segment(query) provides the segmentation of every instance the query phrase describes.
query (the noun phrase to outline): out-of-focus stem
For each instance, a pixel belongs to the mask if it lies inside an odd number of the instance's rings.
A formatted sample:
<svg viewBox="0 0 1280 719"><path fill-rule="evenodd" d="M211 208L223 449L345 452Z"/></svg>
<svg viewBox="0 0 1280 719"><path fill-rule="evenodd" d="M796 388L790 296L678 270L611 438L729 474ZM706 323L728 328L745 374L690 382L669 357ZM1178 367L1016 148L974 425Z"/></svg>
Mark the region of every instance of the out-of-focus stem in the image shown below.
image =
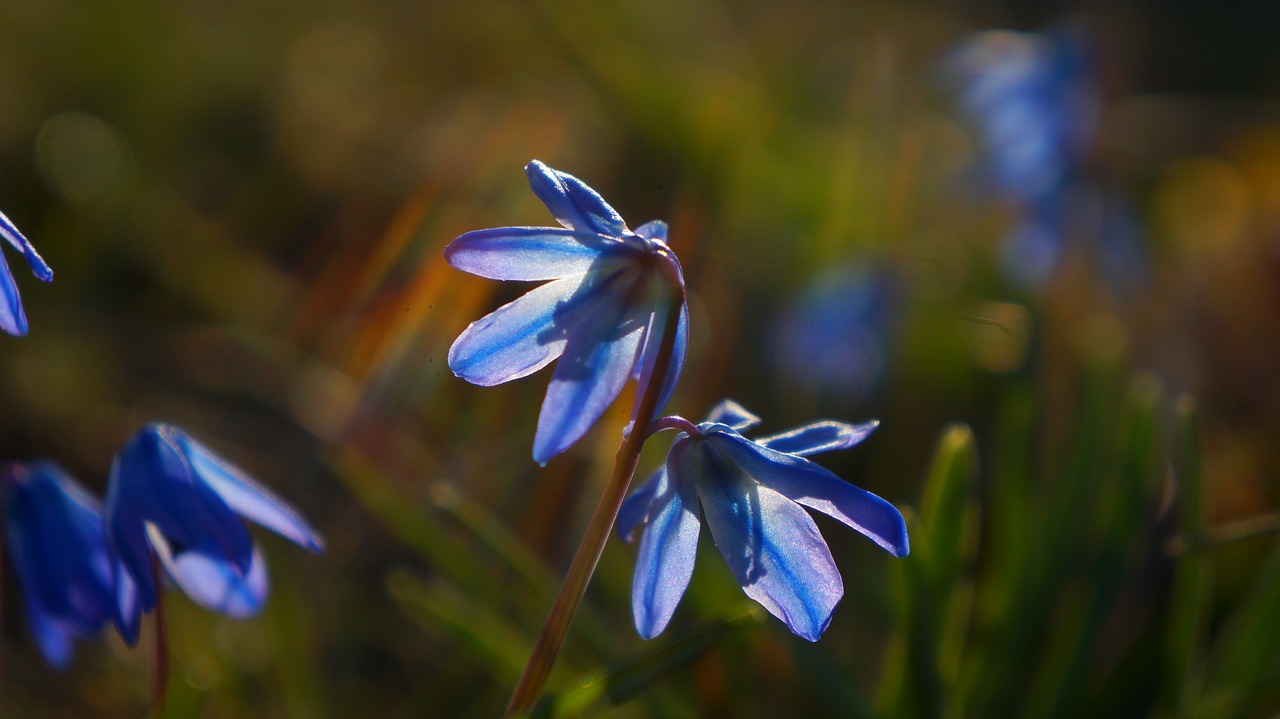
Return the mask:
<svg viewBox="0 0 1280 719"><path fill-rule="evenodd" d="M650 426L673 355L684 296L682 283L672 283L673 300L670 304L659 349L648 383L639 399L633 427L624 438L616 455L614 468L571 563L566 576L525 668L512 695L504 717L516 717L527 713L534 707L544 688L570 624L605 546L635 471L643 444L650 432Z"/></svg>
<svg viewBox="0 0 1280 719"><path fill-rule="evenodd" d="M4 706L4 642L0 640L0 706ZM0 587L2 587L5 566L6 552L4 532L0 530ZM3 596L4 592L0 590L0 626L2 626L3 615ZM0 520L4 517L3 511L4 507L2 500L4 496L0 495Z"/></svg>
<svg viewBox="0 0 1280 719"><path fill-rule="evenodd" d="M1208 529L1200 535L1181 534L1171 539L1166 545L1166 553L1173 557L1186 552L1211 548L1220 545L1250 539L1267 534L1280 533L1280 514L1268 514L1240 520Z"/></svg>
<svg viewBox="0 0 1280 719"><path fill-rule="evenodd" d="M169 676L169 665L167 627L164 605L164 589L161 580L161 571L159 561L153 554L152 559L152 568L154 583L156 590L156 601L153 614L154 628L153 677L151 707L151 717L159 717L163 715Z"/></svg>

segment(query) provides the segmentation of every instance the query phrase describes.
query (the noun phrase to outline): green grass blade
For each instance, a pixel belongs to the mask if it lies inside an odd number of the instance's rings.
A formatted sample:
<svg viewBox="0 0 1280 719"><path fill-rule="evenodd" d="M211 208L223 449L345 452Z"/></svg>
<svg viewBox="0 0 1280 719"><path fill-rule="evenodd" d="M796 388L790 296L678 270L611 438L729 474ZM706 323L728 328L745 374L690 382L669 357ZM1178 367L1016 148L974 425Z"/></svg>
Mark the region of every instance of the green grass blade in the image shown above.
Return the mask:
<svg viewBox="0 0 1280 719"><path fill-rule="evenodd" d="M1167 641L1166 686L1162 704L1178 717L1192 716L1200 697L1203 678L1204 650L1207 637L1213 579L1213 556L1211 552L1183 552L1178 558L1175 573ZM1207 526L1207 512L1201 464L1197 411L1193 399L1184 396L1177 402L1173 475L1176 485L1178 514L1182 534L1187 537L1203 537Z"/></svg>
<svg viewBox="0 0 1280 719"><path fill-rule="evenodd" d="M554 717L578 715L604 699L615 706L623 703L675 672L688 667L708 651L764 622L764 611L752 602L728 618L688 637L666 643L582 676L575 687L560 692L548 694L532 713L532 717Z"/></svg>

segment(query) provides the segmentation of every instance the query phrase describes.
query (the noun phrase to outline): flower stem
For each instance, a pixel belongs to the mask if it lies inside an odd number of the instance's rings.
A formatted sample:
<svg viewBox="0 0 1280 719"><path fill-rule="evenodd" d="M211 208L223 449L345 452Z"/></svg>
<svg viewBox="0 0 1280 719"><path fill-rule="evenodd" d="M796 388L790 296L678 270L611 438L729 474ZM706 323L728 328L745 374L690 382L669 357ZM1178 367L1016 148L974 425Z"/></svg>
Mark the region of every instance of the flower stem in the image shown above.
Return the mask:
<svg viewBox="0 0 1280 719"><path fill-rule="evenodd" d="M4 539L4 532L0 530L0 626L3 626L3 599L4 593L2 589L6 555L5 556L6 549ZM5 674L4 667L4 641L0 637L0 706L4 706L4 678ZM0 500L0 510L3 510L3 502ZM0 511L0 519L4 516Z"/></svg>
<svg viewBox="0 0 1280 719"><path fill-rule="evenodd" d="M659 432L671 430L682 432L694 438L701 438L702 434L695 424L684 418L676 415L672 415L663 417L653 422L649 429L650 436Z"/></svg>
<svg viewBox="0 0 1280 719"><path fill-rule="evenodd" d="M615 465L572 561L526 666L513 692L504 716L515 717L527 714L540 698L570 624L604 548L630 484L640 456L672 358L684 295L681 285L673 284L674 296L669 308L662 338L648 385L642 388L633 428L624 438L615 456Z"/></svg>
<svg viewBox="0 0 1280 719"><path fill-rule="evenodd" d="M152 569L156 591L156 600L153 617L155 634L154 638L152 699L151 700L151 714L154 718L163 716L169 676L169 665L167 627L164 605L164 591L161 579L159 560L152 555Z"/></svg>

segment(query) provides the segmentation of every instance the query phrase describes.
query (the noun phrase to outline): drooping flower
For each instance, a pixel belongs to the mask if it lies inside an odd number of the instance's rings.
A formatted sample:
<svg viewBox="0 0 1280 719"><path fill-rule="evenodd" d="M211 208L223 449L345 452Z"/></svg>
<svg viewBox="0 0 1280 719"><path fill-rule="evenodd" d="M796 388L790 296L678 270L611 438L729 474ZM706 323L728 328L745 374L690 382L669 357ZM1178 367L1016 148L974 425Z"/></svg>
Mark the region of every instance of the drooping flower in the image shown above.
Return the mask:
<svg viewBox="0 0 1280 719"><path fill-rule="evenodd" d="M630 231L621 216L584 182L535 160L524 168L533 190L563 227L508 227L467 232L444 249L447 262L461 270L494 280L549 281L473 323L453 343L447 360L457 376L477 385L490 386L525 377L559 358L541 409L533 447L533 459L542 464L575 443L618 396L629 378L638 380L640 393L651 382L671 304L684 290L679 262L666 243L667 225L655 220ZM659 412L669 398L684 362L688 328L687 310L682 307L673 355L660 389Z"/></svg>
<svg viewBox="0 0 1280 719"><path fill-rule="evenodd" d="M746 594L784 622L795 635L815 642L827 628L834 608L843 595L843 582L825 541L803 506L827 514L863 534L896 557L906 556L910 548L902 514L884 499L851 485L805 457L816 453L851 447L866 438L878 426L876 421L855 425L823 420L754 441L739 434L761 420L728 399L713 409L706 421L675 438L664 467L647 480L622 504L617 521L617 533L629 542L642 530L632 588L633 617L639 634L652 639L665 629L691 578L701 526L700 513L705 520L718 549Z"/></svg>
<svg viewBox="0 0 1280 719"><path fill-rule="evenodd" d="M0 251L0 329L11 335L20 336L25 335L28 330L27 320L14 279L4 255ZM22 255L37 278L46 282L51 281L54 273L28 240L4 214L0 211L0 236Z"/></svg>
<svg viewBox="0 0 1280 719"><path fill-rule="evenodd" d="M65 668L72 659L75 640L90 637L115 618L117 598L114 581L114 557L105 539L99 502L58 466L45 460L28 463L9 463L0 470L0 492L6 497L5 538L24 602L28 624L45 659L55 668Z"/></svg>
<svg viewBox="0 0 1280 719"><path fill-rule="evenodd" d="M262 608L268 590L265 564L245 525L246 518L273 531L314 553L323 552L323 540L295 509L174 425L155 423L141 428L120 452L113 463L106 500L106 531L121 561L123 573L116 579L121 596L136 592L138 599L132 611L125 601L118 621L121 634L131 645L137 639L140 614L154 608L159 589L152 561L153 553L170 578L197 604L232 617L252 616Z"/></svg>

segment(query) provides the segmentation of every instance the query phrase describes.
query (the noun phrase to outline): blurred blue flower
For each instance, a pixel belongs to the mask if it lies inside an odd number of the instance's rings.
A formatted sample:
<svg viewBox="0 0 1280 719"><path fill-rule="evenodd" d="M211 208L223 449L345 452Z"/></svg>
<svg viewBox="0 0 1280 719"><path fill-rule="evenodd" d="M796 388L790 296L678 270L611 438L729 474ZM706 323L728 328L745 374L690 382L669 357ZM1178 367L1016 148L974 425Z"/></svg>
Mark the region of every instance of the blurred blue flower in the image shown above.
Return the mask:
<svg viewBox="0 0 1280 719"><path fill-rule="evenodd" d="M25 335L28 330L27 320L15 282L4 254L0 251L0 329L9 334L17 336ZM4 214L0 212L0 236L22 254L35 276L45 282L52 281L53 272L26 238Z"/></svg>
<svg viewBox="0 0 1280 719"><path fill-rule="evenodd" d="M676 437L663 468L641 484L620 509L616 531L628 542L643 527L632 588L632 610L638 633L649 639L664 631L691 578L700 530L699 505L718 548L744 592L784 622L794 634L815 642L825 630L843 591L842 580L822 535L801 505L824 513L848 525L899 558L910 551L903 517L890 503L845 481L804 457L817 453L851 447L866 438L878 424L874 421L858 425L824 420L752 442L739 433L759 422L758 418L728 399L712 410L706 421L696 426L697 435L682 433Z"/></svg>
<svg viewBox="0 0 1280 719"><path fill-rule="evenodd" d="M630 231L620 215L585 183L535 160L524 168L533 190L563 227L508 227L467 232L444 249L447 261L457 269L491 279L540 281L551 280L473 323L453 342L447 361L456 375L476 385L491 386L526 376L559 358L542 406L532 452L536 462L544 463L576 442L618 396L629 377L638 380L640 393L650 382L673 295L672 282L684 291L679 262L666 243L667 225L655 220ZM671 395L685 358L688 328L687 308L682 310L678 324L676 345L655 412L660 412Z"/></svg>
<svg viewBox="0 0 1280 719"><path fill-rule="evenodd" d="M104 535L100 503L55 464L45 461L12 463L0 468L0 493L6 497L5 538L23 597L29 626L45 659L55 668L65 668L72 659L75 640L93 635L116 616L116 594L114 580L114 559Z"/></svg>
<svg viewBox="0 0 1280 719"><path fill-rule="evenodd" d="M137 592L138 602L121 601L121 615L117 618L122 636L131 644L137 640L140 614L152 610L158 598L153 554L172 579L195 603L232 617L250 616L260 610L268 593L265 564L243 521L248 519L316 553L324 551L321 537L293 508L174 425L150 424L138 431L117 456L113 464L107 493L105 518L108 536L120 559L124 571L117 577L118 592L123 598Z"/></svg>
<svg viewBox="0 0 1280 719"><path fill-rule="evenodd" d="M819 274L787 305L776 321L773 352L777 369L793 388L813 396L832 397L845 404L860 399L878 380L885 362L889 330L893 320L895 297L895 284L887 272L874 268L840 265Z"/></svg>
<svg viewBox="0 0 1280 719"><path fill-rule="evenodd" d="M1111 287L1124 290L1143 283L1148 269L1137 222L1119 223L1113 219L1132 215L1123 197L1100 188L1088 163L1098 135L1101 102L1092 47L1083 26L1067 23L1040 34L990 30L972 35L947 57L946 71L956 88L960 105L982 139L986 181L993 191L1011 202L1017 215L1004 240L1000 263L1011 278L1029 286L1041 286L1053 277L1071 242L1095 254Z"/></svg>
<svg viewBox="0 0 1280 719"><path fill-rule="evenodd" d="M1074 25L1064 25L1045 33L1019 33L1001 30L976 33L968 38L948 57L946 70L958 88L959 102L983 139L989 178L998 191L1024 202L1032 202L1060 188L1083 162L1095 138L1100 103L1098 91L1092 79L1092 59L1082 31Z"/></svg>

